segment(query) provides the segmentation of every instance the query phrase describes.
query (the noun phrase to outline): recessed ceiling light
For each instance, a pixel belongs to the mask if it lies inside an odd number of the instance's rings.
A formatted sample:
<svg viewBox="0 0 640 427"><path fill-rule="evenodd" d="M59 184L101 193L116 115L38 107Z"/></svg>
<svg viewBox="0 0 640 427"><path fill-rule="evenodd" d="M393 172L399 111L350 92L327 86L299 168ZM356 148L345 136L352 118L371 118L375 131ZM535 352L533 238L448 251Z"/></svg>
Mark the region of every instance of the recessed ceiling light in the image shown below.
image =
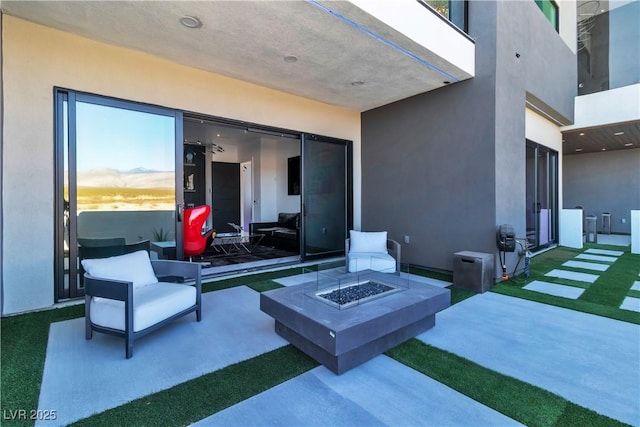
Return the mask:
<svg viewBox="0 0 640 427"><path fill-rule="evenodd" d="M583 132L579 133L579 136L584 136L585 134L586 133Z"/></svg>
<svg viewBox="0 0 640 427"><path fill-rule="evenodd" d="M186 27L194 29L202 27L202 22L197 18L198 17L185 15L179 19L179 22Z"/></svg>
<svg viewBox="0 0 640 427"><path fill-rule="evenodd" d="M605 151L606 151L606 148L603 148L600 150Z"/></svg>
<svg viewBox="0 0 640 427"><path fill-rule="evenodd" d="M580 152L584 150L581 148L576 148L575 150L576 152Z"/></svg>
<svg viewBox="0 0 640 427"><path fill-rule="evenodd" d="M633 143L625 143L624 146L626 147L633 146Z"/></svg>
<svg viewBox="0 0 640 427"><path fill-rule="evenodd" d="M293 63L297 61L299 59L296 56L292 55L288 55L284 57L284 61L286 62Z"/></svg>
<svg viewBox="0 0 640 427"><path fill-rule="evenodd" d="M618 131L620 132L616 132L615 131L614 136L616 136L624 135L624 132L622 131Z"/></svg>
<svg viewBox="0 0 640 427"><path fill-rule="evenodd" d="M365 84L365 82L363 81L357 80L359 81L352 81L350 84L353 86L361 86Z"/></svg>

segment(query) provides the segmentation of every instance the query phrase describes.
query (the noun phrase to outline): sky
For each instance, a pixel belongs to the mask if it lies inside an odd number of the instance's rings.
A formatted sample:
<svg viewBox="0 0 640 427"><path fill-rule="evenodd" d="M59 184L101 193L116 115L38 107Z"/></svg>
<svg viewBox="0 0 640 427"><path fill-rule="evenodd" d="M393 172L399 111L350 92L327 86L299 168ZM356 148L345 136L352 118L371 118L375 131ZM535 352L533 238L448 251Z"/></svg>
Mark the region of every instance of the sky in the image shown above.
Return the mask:
<svg viewBox="0 0 640 427"><path fill-rule="evenodd" d="M111 107L79 102L77 106L77 167L79 172L94 169L107 168L125 171L137 168L142 168L159 171L175 171L175 135L174 118L165 116Z"/></svg>

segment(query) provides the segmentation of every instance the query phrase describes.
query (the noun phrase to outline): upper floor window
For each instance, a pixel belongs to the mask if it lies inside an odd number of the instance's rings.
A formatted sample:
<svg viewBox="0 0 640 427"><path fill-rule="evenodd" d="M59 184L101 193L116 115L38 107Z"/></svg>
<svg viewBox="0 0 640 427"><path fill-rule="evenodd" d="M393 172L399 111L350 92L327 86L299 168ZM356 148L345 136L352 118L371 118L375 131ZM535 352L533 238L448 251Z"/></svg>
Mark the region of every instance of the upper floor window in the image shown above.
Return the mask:
<svg viewBox="0 0 640 427"><path fill-rule="evenodd" d="M543 13L554 27L556 31L559 31L558 7L555 1L551 0L534 0Z"/></svg>
<svg viewBox="0 0 640 427"><path fill-rule="evenodd" d="M420 0L424 3L429 5L433 9L460 29L466 32L468 31L467 18L467 0Z"/></svg>

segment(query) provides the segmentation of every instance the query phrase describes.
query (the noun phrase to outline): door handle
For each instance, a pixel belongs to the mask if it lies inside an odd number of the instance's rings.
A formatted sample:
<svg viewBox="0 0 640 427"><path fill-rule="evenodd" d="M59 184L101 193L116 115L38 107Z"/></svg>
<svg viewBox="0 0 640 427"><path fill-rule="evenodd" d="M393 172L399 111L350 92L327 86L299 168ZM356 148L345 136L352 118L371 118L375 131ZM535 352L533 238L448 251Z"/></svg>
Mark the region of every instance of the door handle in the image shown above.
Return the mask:
<svg viewBox="0 0 640 427"><path fill-rule="evenodd" d="M182 222L183 206L184 205L180 203L176 205L176 216L177 222Z"/></svg>

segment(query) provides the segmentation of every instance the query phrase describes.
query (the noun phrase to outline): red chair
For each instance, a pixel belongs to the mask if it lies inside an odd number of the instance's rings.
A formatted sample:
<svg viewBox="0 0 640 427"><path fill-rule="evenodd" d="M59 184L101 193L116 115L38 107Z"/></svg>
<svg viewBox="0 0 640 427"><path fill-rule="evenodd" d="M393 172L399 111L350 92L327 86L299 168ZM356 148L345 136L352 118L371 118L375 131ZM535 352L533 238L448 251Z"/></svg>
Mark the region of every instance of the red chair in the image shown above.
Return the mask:
<svg viewBox="0 0 640 427"><path fill-rule="evenodd" d="M207 205L203 205L192 208L184 209L183 222L184 256L190 259L194 256L202 254L207 246L207 242L209 238L216 229L209 230L206 234L202 235L202 228L211 211L211 207Z"/></svg>

